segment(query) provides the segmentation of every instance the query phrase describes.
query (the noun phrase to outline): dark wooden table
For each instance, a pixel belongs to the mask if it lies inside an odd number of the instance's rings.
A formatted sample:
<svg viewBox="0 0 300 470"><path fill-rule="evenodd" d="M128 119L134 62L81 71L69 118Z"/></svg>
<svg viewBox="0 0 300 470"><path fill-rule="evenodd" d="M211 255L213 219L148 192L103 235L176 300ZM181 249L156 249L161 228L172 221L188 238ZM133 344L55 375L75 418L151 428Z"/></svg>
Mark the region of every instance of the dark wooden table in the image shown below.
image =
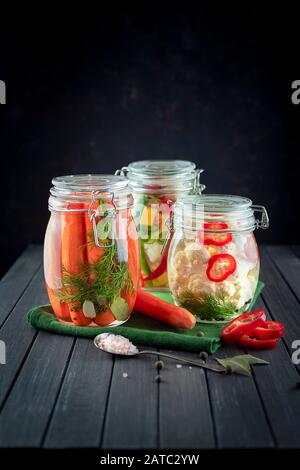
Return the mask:
<svg viewBox="0 0 300 470"><path fill-rule="evenodd" d="M179 369L172 360L164 360L165 366L160 372L161 382L156 381L155 356L126 359L112 357L96 349L91 340L56 335L34 329L27 324L26 313L31 306L47 303L42 270L42 247L30 245L0 282L0 339L6 343L6 365L0 365L0 447L30 447L63 448L84 447L129 449L186 448L200 449L223 448L300 448L300 388L299 365L293 365L291 358L293 341L300 338L300 251L298 247L270 246L261 248L261 279L267 284L256 307L264 308L272 318L285 323L285 338L274 351L259 352L255 355L271 361L270 366L255 366L251 377L218 374L184 366ZM221 348L215 356L229 356L241 351L234 348Z"/></svg>

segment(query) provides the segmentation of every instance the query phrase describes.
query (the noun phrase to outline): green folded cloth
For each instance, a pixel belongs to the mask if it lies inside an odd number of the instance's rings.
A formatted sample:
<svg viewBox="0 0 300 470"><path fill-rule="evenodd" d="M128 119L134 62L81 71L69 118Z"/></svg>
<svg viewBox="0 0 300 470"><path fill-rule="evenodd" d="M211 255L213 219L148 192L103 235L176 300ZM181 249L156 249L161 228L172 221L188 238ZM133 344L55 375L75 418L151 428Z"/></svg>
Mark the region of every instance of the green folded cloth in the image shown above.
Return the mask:
<svg viewBox="0 0 300 470"><path fill-rule="evenodd" d="M125 336L134 343L154 347L158 347L172 350L177 349L195 352L205 351L209 354L213 353L218 349L221 344L221 330L224 324L212 323L197 323L195 327L191 330L181 329L175 329L143 315L139 313L135 313L125 324L115 327L83 327L62 323L56 318L50 305L46 305L32 308L28 313L28 321L33 327L49 331L60 334L95 338L98 333L111 332ZM250 311L255 303L264 286L264 282L259 281L254 297L249 309ZM167 301L173 303L171 294L164 292L155 292L154 295ZM201 332L203 336L198 335Z"/></svg>

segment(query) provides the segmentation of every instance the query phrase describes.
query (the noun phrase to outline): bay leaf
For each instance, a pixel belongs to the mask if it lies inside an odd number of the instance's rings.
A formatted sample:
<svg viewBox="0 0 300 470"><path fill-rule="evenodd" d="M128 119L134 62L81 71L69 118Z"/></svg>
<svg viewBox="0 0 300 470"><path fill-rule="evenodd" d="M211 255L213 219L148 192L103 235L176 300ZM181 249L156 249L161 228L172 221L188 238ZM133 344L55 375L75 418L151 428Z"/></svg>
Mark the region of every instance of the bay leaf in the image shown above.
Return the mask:
<svg viewBox="0 0 300 470"><path fill-rule="evenodd" d="M115 317L118 321L126 321L129 315L129 307L127 303L124 299L120 297L116 297L110 306L110 308Z"/></svg>
<svg viewBox="0 0 300 470"><path fill-rule="evenodd" d="M262 364L266 365L270 363L264 360L248 354L238 355L233 357L227 358L215 358L219 363L226 368L230 368L230 372L243 375L251 376L251 369L250 365L258 364Z"/></svg>

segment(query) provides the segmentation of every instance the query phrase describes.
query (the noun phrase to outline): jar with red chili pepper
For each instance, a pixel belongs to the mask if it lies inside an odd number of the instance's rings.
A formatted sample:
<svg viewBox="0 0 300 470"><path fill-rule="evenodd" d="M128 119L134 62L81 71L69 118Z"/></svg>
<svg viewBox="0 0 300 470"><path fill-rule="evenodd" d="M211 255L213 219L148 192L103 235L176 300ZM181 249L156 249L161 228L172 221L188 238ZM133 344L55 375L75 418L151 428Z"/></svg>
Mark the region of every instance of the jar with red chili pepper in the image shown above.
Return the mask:
<svg viewBox="0 0 300 470"><path fill-rule="evenodd" d="M133 200L126 178L111 175L76 175L53 178L53 186L50 191L49 206L51 215L46 232L44 247L44 269L47 291L54 313L60 321L80 326L115 326L124 323L130 316L135 302L139 279L139 252L137 232L131 213Z"/></svg>
<svg viewBox="0 0 300 470"><path fill-rule="evenodd" d="M268 228L269 223L266 209L262 206L253 206L251 200L245 197L226 195L200 195L179 197L173 207L172 223L170 228L173 233L168 260L168 269L170 288L176 304L188 309L202 321L227 321L247 311L252 300L257 286L259 273L259 254L254 232L256 228ZM255 217L256 211L261 214L260 220Z"/></svg>
<svg viewBox="0 0 300 470"><path fill-rule="evenodd" d="M200 183L200 175L203 170L198 170L193 162L181 160L146 160L131 163L115 173L127 177L134 199L134 217L138 229L140 244L141 266L141 283L143 288L159 290L168 290L167 261L170 240L166 222L170 219L173 204L179 196L190 194L200 194L204 188Z"/></svg>

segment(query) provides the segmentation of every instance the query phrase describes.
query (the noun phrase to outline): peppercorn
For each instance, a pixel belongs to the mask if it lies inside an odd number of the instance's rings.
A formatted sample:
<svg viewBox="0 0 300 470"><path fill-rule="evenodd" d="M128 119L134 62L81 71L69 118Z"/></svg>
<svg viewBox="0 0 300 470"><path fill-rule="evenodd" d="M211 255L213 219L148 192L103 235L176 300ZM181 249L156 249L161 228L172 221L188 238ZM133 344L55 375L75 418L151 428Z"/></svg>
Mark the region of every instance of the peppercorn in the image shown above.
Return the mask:
<svg viewBox="0 0 300 470"><path fill-rule="evenodd" d="M159 360L155 362L155 366L158 371L162 369L164 366L164 365L163 361Z"/></svg>
<svg viewBox="0 0 300 470"><path fill-rule="evenodd" d="M208 357L208 353L205 351L201 351L199 354L200 357L205 363Z"/></svg>
<svg viewBox="0 0 300 470"><path fill-rule="evenodd" d="M204 333L201 331L200 331L196 333L196 336L200 337L204 336Z"/></svg>

